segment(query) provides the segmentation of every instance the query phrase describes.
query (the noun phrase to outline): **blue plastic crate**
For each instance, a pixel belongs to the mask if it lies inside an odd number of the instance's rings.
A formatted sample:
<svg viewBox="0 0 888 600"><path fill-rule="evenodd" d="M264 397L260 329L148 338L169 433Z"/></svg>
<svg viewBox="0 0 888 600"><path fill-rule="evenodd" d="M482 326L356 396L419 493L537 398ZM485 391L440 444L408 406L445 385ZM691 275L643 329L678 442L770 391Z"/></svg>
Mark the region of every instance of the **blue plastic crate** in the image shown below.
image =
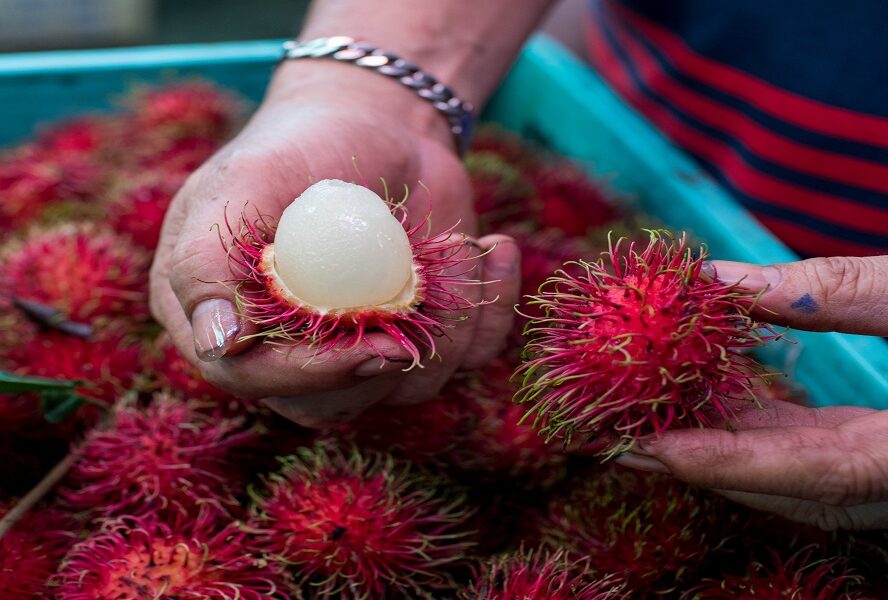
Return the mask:
<svg viewBox="0 0 888 600"><path fill-rule="evenodd" d="M798 257L769 233L700 168L629 107L583 63L549 39L538 36L529 43L486 111L486 117L575 159L594 174L607 177L615 187L637 198L643 208L675 229L687 229L706 241L715 257L761 263L792 261ZM209 78L256 101L260 99L279 54L279 41L255 42L23 54L0 57L0 146L30 135L37 125L79 113L107 109L110 101L134 85L194 75ZM888 344L880 338L829 333L790 332L794 344L777 341L761 352L765 361L789 373L807 388L816 405L863 405L888 409Z"/></svg>

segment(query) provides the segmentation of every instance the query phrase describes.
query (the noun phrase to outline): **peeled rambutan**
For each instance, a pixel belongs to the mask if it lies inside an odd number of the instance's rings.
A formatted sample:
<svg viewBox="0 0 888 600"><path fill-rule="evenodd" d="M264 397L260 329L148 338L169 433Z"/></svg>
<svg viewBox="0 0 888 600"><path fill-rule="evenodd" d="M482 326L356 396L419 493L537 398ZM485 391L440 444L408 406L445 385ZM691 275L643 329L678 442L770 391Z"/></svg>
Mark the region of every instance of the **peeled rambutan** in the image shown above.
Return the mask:
<svg viewBox="0 0 888 600"><path fill-rule="evenodd" d="M339 598L360 599L420 597L432 590L454 586L449 570L461 561L469 544L466 540L465 522L469 515L460 496L450 491L445 481L419 471L414 466L385 454L321 444L283 460L283 470L269 478L267 492L257 500L253 525L257 531L257 547L290 575L296 589L313 598Z"/></svg>
<svg viewBox="0 0 888 600"><path fill-rule="evenodd" d="M611 576L596 577L590 568L588 559L572 559L562 550L551 552L541 548L534 550L520 550L516 553L488 559L482 566L476 580L465 590L460 593L460 598L466 600L621 600L630 597L624 592L625 584Z"/></svg>
<svg viewBox="0 0 888 600"><path fill-rule="evenodd" d="M542 227L557 229L567 236L582 236L592 229L603 227L618 217L618 212L613 201L600 182L593 180L577 167L569 163L562 162L540 170L532 175L538 198L539 212L538 218Z"/></svg>
<svg viewBox="0 0 888 600"><path fill-rule="evenodd" d="M708 425L713 412L724 418L730 418L729 400L749 398L750 379L756 371L755 362L745 351L761 344L760 326L749 316L757 298L734 285L712 280L702 272L705 250L694 256L684 237L675 241L665 232L651 232L647 246L617 242L596 262L578 261L579 275L571 268L556 272L529 301L541 314L526 327L525 363L518 369L525 381L515 400L528 406L528 415L548 438L611 439L601 447L607 457L630 448L638 438L678 426Z"/></svg>
<svg viewBox="0 0 888 600"><path fill-rule="evenodd" d="M242 103L231 95L208 82L200 81L188 81L179 84L137 91L130 102L135 127L144 135L160 135L178 138L198 136L215 137L220 138L228 135L236 123L242 110Z"/></svg>
<svg viewBox="0 0 888 600"><path fill-rule="evenodd" d="M239 467L237 449L254 441L256 434L237 418L215 418L197 410L191 404L158 394L146 410L131 406L118 406L111 426L91 431L78 450L78 457L68 476L62 495L69 507L101 517L150 513L177 516L192 514L202 504L219 511L235 510L238 505L235 495L243 486L246 475Z"/></svg>
<svg viewBox="0 0 888 600"><path fill-rule="evenodd" d="M452 234L452 229L431 237L425 237L427 221L408 228L403 204L390 205L367 188L337 180L324 180L311 186L285 210L276 229L261 218L253 222L244 218L239 231L232 231L233 241L229 253L239 305L246 317L262 328L264 338L281 343L307 343L318 353L364 344L373 345L366 335L372 331L384 332L396 340L413 358L414 365L421 362L424 351L434 354L435 340L454 313L473 306L455 291L461 285L476 283L463 277L472 268L467 240Z"/></svg>
<svg viewBox="0 0 888 600"><path fill-rule="evenodd" d="M76 540L74 532L76 527L70 518L57 510L36 506L0 538L0 588L4 600L29 600L48 597L47 581L56 570L62 558ZM5 516L11 507L10 503L2 502L0 506L0 514Z"/></svg>
<svg viewBox="0 0 888 600"><path fill-rule="evenodd" d="M150 258L144 251L132 247L130 240L102 227L86 224L66 224L45 229L32 230L24 239L6 244L0 251L0 296L38 302L59 310L70 320L89 323L97 319L125 318L129 320L143 320L148 318L147 286Z"/></svg>
<svg viewBox="0 0 888 600"><path fill-rule="evenodd" d="M483 226L489 230L498 229L504 225L525 222L532 217L530 203L534 195L534 189L531 182L523 172L495 152L470 152L464 160L473 188L475 203L475 209Z"/></svg>
<svg viewBox="0 0 888 600"><path fill-rule="evenodd" d="M863 580L848 569L846 561L840 557L818 558L819 550L808 546L786 559L777 552L772 552L767 562L752 562L744 576L728 576L718 579L708 579L681 596L687 600L718 600L722 599L777 600L789 599L796 600L861 600L874 597L864 592L861 586Z"/></svg>
<svg viewBox="0 0 888 600"><path fill-rule="evenodd" d="M638 594L671 592L679 584L693 579L706 560L728 541L731 522L725 516L721 499L692 488L669 477L620 469L610 469L583 476L571 493L551 500L548 513L541 525L542 540L551 548L564 548L576 556L589 557L594 572L615 574L627 581L632 590Z"/></svg>
<svg viewBox="0 0 888 600"><path fill-rule="evenodd" d="M73 548L67 556L53 582L55 600L261 600L271 598L281 600L289 598L276 576L261 559L248 554L245 534L238 526L219 524L205 513L199 513L187 523L167 524L154 515L142 517L124 517L104 522L99 530Z"/></svg>

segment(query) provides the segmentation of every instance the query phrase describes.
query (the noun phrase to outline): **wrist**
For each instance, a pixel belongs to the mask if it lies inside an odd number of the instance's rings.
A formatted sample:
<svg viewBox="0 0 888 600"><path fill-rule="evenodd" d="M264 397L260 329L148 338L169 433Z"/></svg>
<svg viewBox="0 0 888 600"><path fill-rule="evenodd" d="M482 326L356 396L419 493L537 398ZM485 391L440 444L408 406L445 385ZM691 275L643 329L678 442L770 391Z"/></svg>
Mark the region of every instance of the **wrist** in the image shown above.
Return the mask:
<svg viewBox="0 0 888 600"><path fill-rule="evenodd" d="M446 118L430 104L408 88L378 73L350 64L324 59L303 59L283 62L275 74L269 87L263 105L279 108L303 106L307 103L318 102L326 106L342 106L344 111L363 113L367 115L382 115L396 121L414 133L433 140L456 152L456 144Z"/></svg>

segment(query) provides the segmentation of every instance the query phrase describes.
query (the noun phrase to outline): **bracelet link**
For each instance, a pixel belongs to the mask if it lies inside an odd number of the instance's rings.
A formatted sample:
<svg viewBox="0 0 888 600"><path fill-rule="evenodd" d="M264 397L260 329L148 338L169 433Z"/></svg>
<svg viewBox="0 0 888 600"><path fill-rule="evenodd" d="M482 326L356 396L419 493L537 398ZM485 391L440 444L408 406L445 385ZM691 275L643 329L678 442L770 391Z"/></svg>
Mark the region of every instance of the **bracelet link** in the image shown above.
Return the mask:
<svg viewBox="0 0 888 600"><path fill-rule="evenodd" d="M363 68L374 70L383 75L397 80L403 85L415 91L418 96L427 101L448 119L451 132L455 137L459 153L464 154L468 148L474 123L473 105L456 97L452 90L414 64L389 51L382 50L367 42L357 41L347 36L332 36L303 41L288 41L283 43L281 61L294 59L313 58L328 58L341 62L347 62Z"/></svg>

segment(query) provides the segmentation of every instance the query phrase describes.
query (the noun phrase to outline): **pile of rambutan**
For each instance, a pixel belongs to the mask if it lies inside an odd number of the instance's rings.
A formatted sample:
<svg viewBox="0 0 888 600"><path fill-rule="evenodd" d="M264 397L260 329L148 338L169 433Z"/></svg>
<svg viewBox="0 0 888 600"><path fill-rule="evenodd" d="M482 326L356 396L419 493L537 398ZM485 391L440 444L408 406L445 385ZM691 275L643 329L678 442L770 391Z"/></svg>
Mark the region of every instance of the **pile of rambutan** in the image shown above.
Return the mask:
<svg viewBox="0 0 888 600"><path fill-rule="evenodd" d="M750 316L755 299L706 275L703 254L683 238L660 231L605 182L590 178L578 166L495 129L482 129L466 159L483 232L512 234L522 251L523 300L516 329L503 356L480 370L457 374L434 400L417 406L374 406L352 421L315 433L209 385L150 318L147 296L148 268L166 210L184 180L235 132L247 103L205 81L188 81L159 88L138 88L113 115L88 115L50 128L0 155L0 568L0 597L63 600L266 600L310 599L621 600L631 598L874 598L886 595L884 538L824 534L733 506L724 499L669 479L600 464L641 437L670 428L722 423L736 402L800 397L793 385L764 387L748 351L767 335ZM324 181L277 220L261 215L230 215L225 243L241 308L261 329L256 343L309 343L319 356L391 335L421 366L452 325L452 313L472 309L460 286L477 285L473 244L426 214L407 214L408 202L342 182ZM363 294L352 295L300 251L300 243L322 248L344 266ZM344 217L327 238L308 209L332 190ZM352 225L358 221L385 233L371 244ZM294 221L304 224L298 236L277 235ZM397 266L391 271L373 269L385 260Z"/></svg>

